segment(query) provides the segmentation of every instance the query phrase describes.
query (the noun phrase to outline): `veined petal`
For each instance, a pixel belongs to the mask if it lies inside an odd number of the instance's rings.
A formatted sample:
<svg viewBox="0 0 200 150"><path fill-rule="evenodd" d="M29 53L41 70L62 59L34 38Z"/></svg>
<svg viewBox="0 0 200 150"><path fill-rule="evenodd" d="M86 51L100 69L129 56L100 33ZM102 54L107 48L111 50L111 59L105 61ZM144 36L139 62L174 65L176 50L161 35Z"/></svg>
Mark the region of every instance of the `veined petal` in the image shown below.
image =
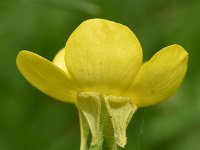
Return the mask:
<svg viewBox="0 0 200 150"><path fill-rule="evenodd" d="M65 53L65 49L64 48L60 50L55 56L53 60L53 63L65 72L68 74L66 75L70 75L68 73L68 71L66 67L64 57Z"/></svg>
<svg viewBox="0 0 200 150"><path fill-rule="evenodd" d="M181 46L177 45L172 45L167 47L166 47L161 50L154 55L148 62L143 65L142 66L136 77L136 78L131 86L128 90L126 94L131 96L133 100L133 103L140 107L145 106L151 105L161 101L167 98L176 91L185 75L187 69L188 55L187 53Z"/></svg>
<svg viewBox="0 0 200 150"><path fill-rule="evenodd" d="M129 28L123 25L114 22L101 19L92 19L84 22L74 31L68 40L66 44L65 51L65 61L70 75L78 85L87 91L95 91L102 92L105 94L118 94L125 89L129 87L137 73L141 65L142 61L142 49L138 40Z"/></svg>
<svg viewBox="0 0 200 150"><path fill-rule="evenodd" d="M65 72L60 69L55 65L51 62L44 58L34 53L24 50L18 54L17 59L17 65L20 71L24 76L32 85L40 90L46 94L59 100L66 102L70 102L74 103L76 99L77 93L78 88L72 83L65 73Z"/></svg>

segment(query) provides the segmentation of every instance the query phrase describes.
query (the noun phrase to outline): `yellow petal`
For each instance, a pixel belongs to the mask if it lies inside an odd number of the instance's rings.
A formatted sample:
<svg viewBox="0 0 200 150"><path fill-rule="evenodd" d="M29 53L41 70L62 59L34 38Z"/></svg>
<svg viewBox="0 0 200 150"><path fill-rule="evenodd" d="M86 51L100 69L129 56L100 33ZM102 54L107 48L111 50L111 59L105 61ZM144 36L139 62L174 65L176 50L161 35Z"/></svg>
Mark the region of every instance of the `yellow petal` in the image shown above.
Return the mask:
<svg viewBox="0 0 200 150"><path fill-rule="evenodd" d="M77 88L70 80L65 73L65 72L60 69L51 62L44 58L38 55L28 51L23 50L18 54L17 59L17 65L20 71L24 76L32 85L40 90L46 94L59 100L66 102L70 102L74 103L76 99L77 93Z"/></svg>
<svg viewBox="0 0 200 150"><path fill-rule="evenodd" d="M64 57L65 53L65 49L64 48L60 50L56 55L53 60L53 63L65 72L66 72L69 76L68 71L66 67Z"/></svg>
<svg viewBox="0 0 200 150"><path fill-rule="evenodd" d="M102 92L106 94L118 94L125 89L129 87L133 80L141 65L142 61L142 49L138 40L129 28L123 25L114 22L101 19L92 19L84 22L73 32L66 44L65 51L65 60L69 73L79 86L83 88L87 91L95 91Z"/></svg>
<svg viewBox="0 0 200 150"><path fill-rule="evenodd" d="M131 86L128 90L126 94L130 95L132 98L134 103L139 107L151 105L161 101L167 98L176 91L185 75L187 69L188 55L187 53L181 46L177 45L172 45L167 47L166 47L161 50L154 55L148 62L143 65L137 75L135 80Z"/></svg>

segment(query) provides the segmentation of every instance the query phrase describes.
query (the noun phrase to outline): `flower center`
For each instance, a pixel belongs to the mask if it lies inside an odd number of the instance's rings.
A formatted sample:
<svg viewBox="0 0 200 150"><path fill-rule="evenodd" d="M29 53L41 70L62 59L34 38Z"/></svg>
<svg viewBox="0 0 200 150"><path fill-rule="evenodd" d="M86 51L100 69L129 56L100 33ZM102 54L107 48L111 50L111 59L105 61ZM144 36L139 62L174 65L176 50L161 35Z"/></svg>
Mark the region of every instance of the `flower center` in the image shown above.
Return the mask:
<svg viewBox="0 0 200 150"><path fill-rule="evenodd" d="M94 92L83 92L78 94L77 99L77 104L79 111L79 115L81 127L81 150L85 150L89 148L91 150L98 150L102 149L102 146L105 141L108 144L109 148L113 150L117 148L117 144L118 145L123 148L126 144L126 129L134 113L137 109L137 106L132 103L130 98L126 97L116 96L106 96L100 93ZM91 141L88 140L91 134Z"/></svg>

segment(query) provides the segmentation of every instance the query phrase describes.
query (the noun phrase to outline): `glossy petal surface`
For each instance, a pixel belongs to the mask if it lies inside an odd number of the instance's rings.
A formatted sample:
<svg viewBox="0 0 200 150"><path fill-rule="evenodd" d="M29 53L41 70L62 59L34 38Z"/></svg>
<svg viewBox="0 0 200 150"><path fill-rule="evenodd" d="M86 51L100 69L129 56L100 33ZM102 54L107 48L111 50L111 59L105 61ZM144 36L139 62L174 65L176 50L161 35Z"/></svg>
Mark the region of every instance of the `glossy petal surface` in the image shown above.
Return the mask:
<svg viewBox="0 0 200 150"><path fill-rule="evenodd" d="M105 94L114 94L119 95L121 91L129 87L137 73L141 65L142 61L142 49L138 40L129 28L123 25L114 22L101 19L92 19L84 22L73 32L66 44L65 51L65 60L69 73L77 84L81 87L86 91L96 91L101 92Z"/></svg>
<svg viewBox="0 0 200 150"><path fill-rule="evenodd" d="M156 103L167 98L176 91L185 75L187 69L188 55L187 53L181 46L177 45L173 45L166 47L161 50L154 55L150 60L143 65L137 75L135 80L131 86L128 90L126 94L132 97L133 102L139 107L151 105Z"/></svg>
<svg viewBox="0 0 200 150"><path fill-rule="evenodd" d="M34 53L27 51L23 50L18 54L17 59L17 65L20 71L29 82L34 86L46 94L59 100L66 102L70 102L74 103L76 98L77 88L70 80L67 76L64 71L63 71L51 62L44 58Z"/></svg>

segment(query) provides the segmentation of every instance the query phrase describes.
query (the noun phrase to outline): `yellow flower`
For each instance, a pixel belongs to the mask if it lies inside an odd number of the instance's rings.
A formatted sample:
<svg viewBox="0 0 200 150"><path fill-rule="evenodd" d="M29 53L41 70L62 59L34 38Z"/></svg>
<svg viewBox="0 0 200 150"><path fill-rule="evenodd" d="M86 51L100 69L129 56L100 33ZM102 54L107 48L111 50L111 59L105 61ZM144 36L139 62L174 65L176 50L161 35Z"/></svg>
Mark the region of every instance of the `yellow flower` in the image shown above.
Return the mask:
<svg viewBox="0 0 200 150"><path fill-rule="evenodd" d="M101 149L103 140L107 140L111 149L115 149L117 145L124 147L126 143L126 129L131 118L138 107L148 106L159 102L167 98L175 92L184 78L187 68L188 56L187 52L180 46L175 44L164 48L158 52L147 62L142 65L142 48L137 38L129 28L123 25L111 21L100 19L92 19L84 22L72 33L67 42L65 47L57 54L52 62L34 53L24 50L19 53L17 57L17 66L26 79L34 86L46 94L58 100L75 104L79 111L81 127L81 150L88 149L88 138L90 131L92 135L90 149Z"/></svg>

